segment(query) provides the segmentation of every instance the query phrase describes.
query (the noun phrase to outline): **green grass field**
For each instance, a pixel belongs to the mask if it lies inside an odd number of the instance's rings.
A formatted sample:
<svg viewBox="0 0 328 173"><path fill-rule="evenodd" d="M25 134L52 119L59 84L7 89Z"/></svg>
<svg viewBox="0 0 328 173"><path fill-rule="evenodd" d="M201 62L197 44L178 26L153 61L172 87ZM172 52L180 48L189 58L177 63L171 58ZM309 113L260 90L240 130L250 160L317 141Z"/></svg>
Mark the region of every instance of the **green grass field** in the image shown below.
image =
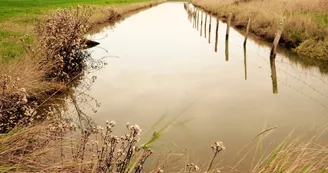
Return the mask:
<svg viewBox="0 0 328 173"><path fill-rule="evenodd" d="M100 6L109 5L115 5L132 3L146 1L148 0L0 0L0 62L4 63L9 61L9 60L24 55L24 49L21 43L20 38L24 37L27 33L30 35L28 39L29 42L33 41L34 37L32 33L33 33L33 28L41 16L48 14L53 10L59 8L64 8L72 6L87 4L94 5L102 5Z"/></svg>
<svg viewBox="0 0 328 173"><path fill-rule="evenodd" d="M0 3L0 22L2 22L8 20L13 17L17 15L43 14L45 11L60 7L64 7L73 6L79 4L86 4L103 5L107 5L125 3L129 3L145 1L146 0L1 0Z"/></svg>

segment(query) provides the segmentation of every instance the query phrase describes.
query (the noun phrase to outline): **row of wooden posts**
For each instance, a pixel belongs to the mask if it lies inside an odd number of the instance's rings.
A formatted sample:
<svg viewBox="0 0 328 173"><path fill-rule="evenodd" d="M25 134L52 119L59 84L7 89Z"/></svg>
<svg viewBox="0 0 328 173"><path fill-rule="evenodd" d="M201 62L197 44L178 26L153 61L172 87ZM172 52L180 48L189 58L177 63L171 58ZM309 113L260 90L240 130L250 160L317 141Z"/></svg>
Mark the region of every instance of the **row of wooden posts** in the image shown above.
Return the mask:
<svg viewBox="0 0 328 173"><path fill-rule="evenodd" d="M199 29L199 18L200 16L201 17L201 27L203 23L203 13L205 13L205 31L208 29L206 29L207 25L207 21L208 13L207 13L203 11L205 10L194 7L194 9L193 10L189 8L190 3L186 2L184 4L185 9L193 16L196 21L194 24L194 27L198 27L196 28ZM280 23L279 29L277 31L272 47L270 55L270 57L275 57L277 48L283 29L283 18ZM226 39L229 39L230 28L233 15L231 14L233 13L229 13L229 15L227 21L226 35ZM246 46L247 40L248 39L251 22L251 18L249 18L247 23L245 36L244 43L244 47ZM209 30L210 28L211 28L211 24L212 16L210 12L209 16ZM217 17L217 26L219 23L219 17ZM205 37L206 39L206 31L205 33L204 31ZM200 11L201 12L201 16L200 15ZM209 31L209 35L210 34L210 30ZM210 43L210 38L209 41ZM201 29L202 30L202 26ZM202 31L201 32L202 35Z"/></svg>
<svg viewBox="0 0 328 173"><path fill-rule="evenodd" d="M193 9L190 8L189 3L184 3L184 6L188 13L189 19L193 19L193 27L200 31L200 35L202 36L203 32L203 15L205 15L204 37L206 38L207 36L207 18L209 15L209 24L208 43L212 42L211 41L211 29L212 17L211 13L206 13L203 9L194 7ZM280 25L277 31L271 48L270 55L270 61L271 73L273 88L273 93L278 93L277 78L275 61L276 53L279 41L282 34L284 24L282 19L280 23ZM244 56L245 76L245 80L247 80L247 71L246 50L247 42L249 35L251 23L251 18L249 18L247 24L245 32L245 36L243 45L244 49ZM225 41L226 39L225 48L226 61L229 61L229 47L228 45L229 37L231 22L233 17L232 13L229 13L227 20L226 34ZM219 18L217 15L216 20L217 18L216 28L215 33L216 31L215 42L215 52L217 52L218 40ZM199 27L199 21L200 23L200 30Z"/></svg>

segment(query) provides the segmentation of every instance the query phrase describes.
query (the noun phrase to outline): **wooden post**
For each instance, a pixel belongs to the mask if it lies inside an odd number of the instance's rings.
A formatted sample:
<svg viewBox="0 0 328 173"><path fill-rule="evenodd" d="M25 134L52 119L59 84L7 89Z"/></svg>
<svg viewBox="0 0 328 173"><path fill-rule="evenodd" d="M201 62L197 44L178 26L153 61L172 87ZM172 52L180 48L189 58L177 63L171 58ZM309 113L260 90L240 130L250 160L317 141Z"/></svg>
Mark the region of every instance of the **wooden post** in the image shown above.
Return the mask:
<svg viewBox="0 0 328 173"><path fill-rule="evenodd" d="M194 23L193 28L196 28L196 20L197 12L196 8L194 8L193 17L193 19Z"/></svg>
<svg viewBox="0 0 328 173"><path fill-rule="evenodd" d="M200 18L199 20L200 13L199 15L200 12L198 8L197 13L197 25L196 23L197 27L197 30L199 30L199 22Z"/></svg>
<svg viewBox="0 0 328 173"><path fill-rule="evenodd" d="M275 62L275 58L270 58L271 75L272 80L273 92L275 94L279 93L278 92L278 87L277 78L276 67Z"/></svg>
<svg viewBox="0 0 328 173"><path fill-rule="evenodd" d="M188 16L188 19L191 23L192 21L192 19L191 21L193 13L193 12L191 8L190 9L188 4L187 12Z"/></svg>
<svg viewBox="0 0 328 173"><path fill-rule="evenodd" d="M229 15L227 23L226 36L226 40L229 39L230 26L232 18L232 13L229 13Z"/></svg>
<svg viewBox="0 0 328 173"><path fill-rule="evenodd" d="M190 9L190 15L188 16L189 18L191 23L193 24L193 14L194 14L192 9Z"/></svg>
<svg viewBox="0 0 328 173"><path fill-rule="evenodd" d="M248 37L249 31L251 20L249 17L246 29L246 31L244 43L244 47L245 49L246 45Z"/></svg>
<svg viewBox="0 0 328 173"><path fill-rule="evenodd" d="M280 22L280 25L276 34L272 47L270 54L270 61L271 73L273 89L273 93L276 94L278 93L278 87L277 78L275 62L276 52L277 48L281 35L283 31L284 23L284 18L282 18Z"/></svg>
<svg viewBox="0 0 328 173"><path fill-rule="evenodd" d="M206 12L205 15L205 20L204 33L205 39L206 37L207 33L206 35L207 31L207 16L208 16Z"/></svg>
<svg viewBox="0 0 328 173"><path fill-rule="evenodd" d="M219 22L219 18L217 17L216 31L214 32L216 32L215 41L215 52L217 52L218 46L218 36Z"/></svg>
<svg viewBox="0 0 328 173"><path fill-rule="evenodd" d="M194 23L192 24L194 24L193 27L194 28L196 28L196 24L197 20L196 15L197 17L197 9L195 8L194 7L193 18Z"/></svg>
<svg viewBox="0 0 328 173"><path fill-rule="evenodd" d="M229 44L228 39L226 39L225 44L225 51L226 61L229 61Z"/></svg>
<svg viewBox="0 0 328 173"><path fill-rule="evenodd" d="M284 19L282 18L280 22L280 25L276 34L275 37L272 47L270 54L270 58L275 58L276 56L276 52L277 48L281 35L283 31L284 23Z"/></svg>
<svg viewBox="0 0 328 173"><path fill-rule="evenodd" d="M247 55L246 48L244 45L244 70L245 80L247 80Z"/></svg>
<svg viewBox="0 0 328 173"><path fill-rule="evenodd" d="M193 28L195 28L195 21L196 9L194 9L192 14Z"/></svg>
<svg viewBox="0 0 328 173"><path fill-rule="evenodd" d="M212 16L213 15L209 14L210 19L209 20L209 31L208 42L210 45L211 39L211 28Z"/></svg>
<svg viewBox="0 0 328 173"><path fill-rule="evenodd" d="M201 11L201 19L200 32L200 36L202 36L202 32L203 22L203 11Z"/></svg>

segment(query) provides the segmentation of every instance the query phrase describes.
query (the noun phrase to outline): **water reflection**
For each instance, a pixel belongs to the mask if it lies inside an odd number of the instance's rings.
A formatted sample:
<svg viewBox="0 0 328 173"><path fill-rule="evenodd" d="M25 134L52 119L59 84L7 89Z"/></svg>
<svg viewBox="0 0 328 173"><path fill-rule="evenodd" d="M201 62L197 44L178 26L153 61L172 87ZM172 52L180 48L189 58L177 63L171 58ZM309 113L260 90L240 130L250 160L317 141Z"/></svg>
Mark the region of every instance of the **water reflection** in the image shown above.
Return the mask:
<svg viewBox="0 0 328 173"><path fill-rule="evenodd" d="M209 32L208 36L209 34L208 38L208 42L210 45L211 41L211 25L212 19L212 15L209 15Z"/></svg>
<svg viewBox="0 0 328 173"><path fill-rule="evenodd" d="M269 52L270 48L249 37L247 44L247 49L243 50L244 37L234 29L230 30L229 42L225 42L226 24L213 18L213 23L217 22L217 28L211 36L215 41L209 45L187 19L187 15L182 7L182 3L165 3L130 18L118 24L113 30L106 29L94 37L99 37L104 34L109 34L108 39L100 40L100 45L108 49L110 55L116 55L121 58L108 60L108 66L97 73L98 79L89 94L98 99L103 105L93 117L98 122L104 122L108 119L117 121L117 123L124 126L127 121L139 124L143 129L147 130L164 114L173 119L192 102L195 102L178 120L182 122L187 119L192 120L182 126L174 126L155 144L171 151L186 148L192 149L200 162L207 161L211 151L203 151L208 146L215 140L223 141L229 147L223 158L230 161L239 149L262 130L264 122L268 122L268 126L282 125L278 132L269 136L267 144L284 138L293 129L299 127L301 132L311 127L327 121L328 109L323 106L328 106L328 91L327 87L328 79L317 67L309 66L302 62L300 57L291 57L279 51L275 61L277 81L279 86L279 95L272 95L272 73L270 65ZM108 55L103 51L94 48L93 56L98 57ZM225 46L227 48L229 63L225 63ZM181 147L172 146L173 143ZM243 80L245 74L247 81ZM305 94L312 97L304 97ZM248 163L242 166L251 165Z"/></svg>
<svg viewBox="0 0 328 173"><path fill-rule="evenodd" d="M204 32L204 36L206 39L207 35L207 33L206 35L207 31L207 16L208 16L206 12L205 14L205 21Z"/></svg>
<svg viewBox="0 0 328 173"><path fill-rule="evenodd" d="M217 52L218 48L218 35L219 25L219 21L217 17L216 29L215 34L216 32L215 37L215 46L214 51Z"/></svg>
<svg viewBox="0 0 328 173"><path fill-rule="evenodd" d="M247 55L246 46L244 43L244 50L243 48L244 52L244 72L245 80L247 80Z"/></svg>
<svg viewBox="0 0 328 173"><path fill-rule="evenodd" d="M277 77L276 69L275 58L270 58L271 75L272 80L273 92L275 94L279 93L278 92L278 88Z"/></svg>
<svg viewBox="0 0 328 173"><path fill-rule="evenodd" d="M196 22L197 32L199 29L199 22L200 12L198 8L197 10L197 17Z"/></svg>
<svg viewBox="0 0 328 173"><path fill-rule="evenodd" d="M203 13L204 13L201 9L201 17L199 18L201 18L200 31L200 35L202 38L202 34L203 30L202 32L203 26Z"/></svg>
<svg viewBox="0 0 328 173"><path fill-rule="evenodd" d="M198 24L199 12L196 8L194 14L194 28L197 28L198 31Z"/></svg>
<svg viewBox="0 0 328 173"><path fill-rule="evenodd" d="M289 58L294 62L296 63L300 63L302 66L307 68L313 66L314 64L319 66L319 67L322 72L326 70L326 66L328 66L328 62L324 61L320 61L313 59L309 60L305 58L303 62L303 58L294 55L287 51L283 48L279 48L278 52ZM212 15L206 12L201 9L198 9L197 11L200 17L200 19L198 19L200 23L200 34L202 37L203 33L206 39L207 36L207 16L209 17L208 32L208 42L210 45L211 41L211 31ZM269 58L270 60L269 67L270 65L271 76L273 87L273 93L276 94L278 93L278 86L277 77L276 62L273 60ZM246 81L248 77L247 60L247 49L246 42L249 35L247 34L244 39L243 42L244 69L244 77ZM226 34L225 41L225 60L229 62L229 33L230 31L229 22L227 22L225 36ZM216 18L215 35L214 52L218 52L219 38L219 25L220 21ZM270 46L270 43L265 42L257 40L252 40L261 45ZM328 81L326 81L321 77L316 76L312 74L307 74L320 79L323 83L328 84ZM203 24L204 23L204 34L203 32ZM293 67L294 65L289 64L289 66ZM281 61L278 63L286 63L282 61ZM250 19L249 18L248 23L250 23ZM206 21L204 22L203 22L203 18ZM325 95L319 92L321 95ZM327 67L327 71L328 73L328 69ZM255 52L250 52L253 53Z"/></svg>
<svg viewBox="0 0 328 173"><path fill-rule="evenodd" d="M226 59L224 60L229 61L229 39L226 39L225 42L225 57Z"/></svg>

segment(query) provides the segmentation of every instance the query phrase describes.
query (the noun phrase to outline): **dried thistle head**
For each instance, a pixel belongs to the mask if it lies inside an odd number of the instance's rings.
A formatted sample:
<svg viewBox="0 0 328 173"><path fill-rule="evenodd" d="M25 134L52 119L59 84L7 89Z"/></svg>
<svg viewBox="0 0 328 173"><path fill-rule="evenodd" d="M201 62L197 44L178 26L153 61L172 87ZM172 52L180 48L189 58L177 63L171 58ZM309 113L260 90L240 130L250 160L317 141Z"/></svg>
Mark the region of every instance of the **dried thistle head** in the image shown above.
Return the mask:
<svg viewBox="0 0 328 173"><path fill-rule="evenodd" d="M219 141L217 142L215 142L214 145L211 146L212 149L214 153L217 153L226 149L223 143L224 142Z"/></svg>

